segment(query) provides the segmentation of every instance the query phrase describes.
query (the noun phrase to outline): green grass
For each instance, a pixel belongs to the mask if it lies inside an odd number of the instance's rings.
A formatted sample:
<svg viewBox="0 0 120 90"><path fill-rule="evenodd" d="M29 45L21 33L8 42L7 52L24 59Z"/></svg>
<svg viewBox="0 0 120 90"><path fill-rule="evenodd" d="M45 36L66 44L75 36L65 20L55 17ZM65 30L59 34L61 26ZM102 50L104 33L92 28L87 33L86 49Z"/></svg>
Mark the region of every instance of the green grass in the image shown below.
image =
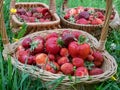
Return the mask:
<svg viewBox="0 0 120 90"><path fill-rule="evenodd" d="M0 36L0 90L45 90L47 89L44 87L48 87L50 85L55 85L49 90L54 90L59 83L60 85L60 83L64 77L59 78L56 80L51 82L43 83L40 79L32 80L31 79L30 75L24 72L20 72L17 68L12 66L11 62L11 58L9 56L7 62L4 61L2 54L3 46L2 41ZM116 60L118 64L118 70L115 76L118 79L114 81L110 79L101 83L94 85L95 90L120 90L120 56L120 30L113 30L109 35L106 45L106 48L108 52L112 55L113 55ZM105 4L104 0L69 0L69 6L71 7L75 7L81 5L88 7L90 6L92 7L105 8ZM4 0L4 17L7 31L9 38L10 41L12 42L13 35L9 26L9 8L10 0ZM57 6L57 13L60 14L60 11L59 13L62 4L62 0L56 0ZM24 2L28 1L35 2L33 1L43 2L47 4L49 0L17 0L17 2L21 1L20 2L24 1ZM114 0L114 4L119 13L120 13L120 1L118 0ZM113 43L116 47L113 48ZM22 37L22 35L21 35L17 37ZM88 90L92 90L94 89L90 89Z"/></svg>

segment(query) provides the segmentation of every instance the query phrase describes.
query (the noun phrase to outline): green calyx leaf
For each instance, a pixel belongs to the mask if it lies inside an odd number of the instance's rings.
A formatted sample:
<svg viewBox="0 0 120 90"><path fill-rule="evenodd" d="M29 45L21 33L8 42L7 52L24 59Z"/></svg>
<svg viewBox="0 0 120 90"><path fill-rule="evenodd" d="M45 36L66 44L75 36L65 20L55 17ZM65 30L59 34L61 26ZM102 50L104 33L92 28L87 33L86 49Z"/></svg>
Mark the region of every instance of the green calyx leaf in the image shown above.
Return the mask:
<svg viewBox="0 0 120 90"><path fill-rule="evenodd" d="M58 38L57 42L61 47L64 46L64 41L60 38Z"/></svg>
<svg viewBox="0 0 120 90"><path fill-rule="evenodd" d="M50 66L56 71L59 69L52 63L54 62L50 62Z"/></svg>
<svg viewBox="0 0 120 90"><path fill-rule="evenodd" d="M80 35L78 39L78 43L81 44L86 42L87 40L85 36L81 35Z"/></svg>
<svg viewBox="0 0 120 90"><path fill-rule="evenodd" d="M89 69L87 70L92 70L92 69L94 65L94 63L93 62L85 61L85 66Z"/></svg>
<svg viewBox="0 0 120 90"><path fill-rule="evenodd" d="M38 41L34 41L29 45L31 45L30 50L32 51L36 48L39 43Z"/></svg>

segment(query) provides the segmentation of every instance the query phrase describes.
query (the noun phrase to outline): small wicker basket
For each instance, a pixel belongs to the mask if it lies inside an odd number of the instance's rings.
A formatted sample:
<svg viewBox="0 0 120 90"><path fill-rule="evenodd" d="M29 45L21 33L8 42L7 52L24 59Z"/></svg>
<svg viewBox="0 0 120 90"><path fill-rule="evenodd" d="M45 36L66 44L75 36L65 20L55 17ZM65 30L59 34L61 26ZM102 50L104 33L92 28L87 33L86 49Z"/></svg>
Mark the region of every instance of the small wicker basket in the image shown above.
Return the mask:
<svg viewBox="0 0 120 90"><path fill-rule="evenodd" d="M22 2L16 3L15 0L11 0L10 9L15 8L15 9L22 8L22 7L26 9L33 7L35 8L36 7L41 7L49 8L49 9L50 12L52 16L53 21L48 22L44 22L40 23L42 22L27 23L26 22L27 26L26 34L42 30L46 30L60 28L60 20L57 14L56 13L56 7L55 0L50 0L50 2L49 7L47 7L49 6L43 3L37 2ZM10 19L10 24L12 28L12 30L14 33L19 31L21 26L23 25L23 22L20 22L16 16L17 15L15 15L11 13L10 15L11 19L10 17L11 21Z"/></svg>
<svg viewBox="0 0 120 90"><path fill-rule="evenodd" d="M87 24L89 25L82 24L78 24L70 22L69 21L64 19L62 15L60 16L61 20L61 27L64 28L71 28L76 29L83 30L91 34L97 38L100 37L100 33L103 26L103 24L95 25ZM117 27L118 25L119 23L120 25L120 21L118 20L120 20L118 12L114 9L114 13L115 13L114 19L109 22L111 22L110 25L112 27ZM64 0L61 12L62 12L67 9L69 9L67 5L67 4L69 0ZM105 11L106 10L102 9L95 8L95 11L100 11L105 13Z"/></svg>
<svg viewBox="0 0 120 90"><path fill-rule="evenodd" d="M72 83L74 87L75 85L76 90L83 90L84 85L86 86L90 84L93 84L97 82L101 82L106 80L108 79L116 73L117 69L117 64L115 60L105 49L105 43L107 35L109 24L109 19L111 14L112 6L112 0L106 0L107 2L107 8L106 18L102 31L101 37L99 41L99 43L96 38L93 37L93 36L86 32L82 31L79 32L81 32L88 37L90 41L94 48L95 49L100 50L104 58L104 62L102 68L104 71L104 73L103 74L91 76L91 78L87 76L81 77L82 78L78 77L77 78L80 80L76 83L73 82L76 81L76 77L72 76L72 81L66 76L57 88L56 90L73 90L73 88L71 86ZM17 42L10 44L8 39L7 35L3 18L3 14L4 13L0 14L0 29L3 42L4 46L3 55L6 59L7 57L7 55L10 54L12 59L11 63L12 61L13 66L15 66L20 70L28 73L32 76L36 78L40 78L45 82L47 82L55 80L66 75L58 74L54 74L47 71L46 71L34 66L28 65L23 64L18 61L14 56L16 48L20 45L23 39L27 37L33 38L40 35L44 37L45 36L50 33L55 32L59 34L61 34L64 29L48 30L41 31L33 33L24 37ZM73 30L80 31L75 29L74 29L70 29L68 30L75 31ZM4 1L0 2L0 6L2 6L3 2ZM2 8L0 8L0 12L2 12Z"/></svg>

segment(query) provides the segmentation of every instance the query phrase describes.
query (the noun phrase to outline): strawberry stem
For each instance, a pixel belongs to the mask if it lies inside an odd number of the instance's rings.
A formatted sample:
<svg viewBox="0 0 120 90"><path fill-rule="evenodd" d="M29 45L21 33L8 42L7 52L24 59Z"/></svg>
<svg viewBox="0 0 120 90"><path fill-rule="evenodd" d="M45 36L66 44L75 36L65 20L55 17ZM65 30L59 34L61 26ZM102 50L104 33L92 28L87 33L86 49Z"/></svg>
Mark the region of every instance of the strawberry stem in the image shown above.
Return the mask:
<svg viewBox="0 0 120 90"><path fill-rule="evenodd" d="M31 43L30 46L31 46L30 49L32 51L36 48L39 43L38 41L35 41Z"/></svg>
<svg viewBox="0 0 120 90"><path fill-rule="evenodd" d="M85 43L86 41L86 37L82 35L80 35L78 39L78 43L81 44Z"/></svg>
<svg viewBox="0 0 120 90"><path fill-rule="evenodd" d="M57 42L61 47L64 46L64 41L60 38L58 38Z"/></svg>

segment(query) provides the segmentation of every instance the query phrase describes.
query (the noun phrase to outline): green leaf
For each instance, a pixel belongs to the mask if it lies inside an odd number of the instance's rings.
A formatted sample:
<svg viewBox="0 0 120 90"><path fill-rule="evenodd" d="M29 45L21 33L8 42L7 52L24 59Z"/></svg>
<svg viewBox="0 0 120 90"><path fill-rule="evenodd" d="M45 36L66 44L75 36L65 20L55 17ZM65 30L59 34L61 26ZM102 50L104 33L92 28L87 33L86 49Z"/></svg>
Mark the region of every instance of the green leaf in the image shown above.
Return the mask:
<svg viewBox="0 0 120 90"><path fill-rule="evenodd" d="M60 38L58 38L57 42L61 47L64 46L64 41Z"/></svg>
<svg viewBox="0 0 120 90"><path fill-rule="evenodd" d="M78 39L78 43L80 44L85 43L87 39L86 38L85 36L81 35L80 35Z"/></svg>

